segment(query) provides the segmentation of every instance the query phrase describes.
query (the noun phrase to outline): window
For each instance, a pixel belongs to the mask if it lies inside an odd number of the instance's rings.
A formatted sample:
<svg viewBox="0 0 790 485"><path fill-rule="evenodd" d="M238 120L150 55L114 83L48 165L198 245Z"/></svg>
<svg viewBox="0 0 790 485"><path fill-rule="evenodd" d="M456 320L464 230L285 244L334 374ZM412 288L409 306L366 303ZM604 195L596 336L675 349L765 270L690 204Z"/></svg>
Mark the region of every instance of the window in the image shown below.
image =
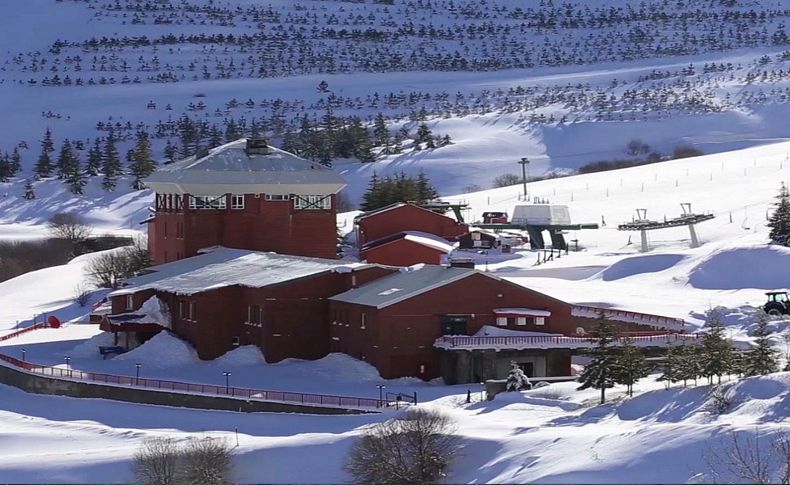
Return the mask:
<svg viewBox="0 0 790 485"><path fill-rule="evenodd" d="M527 318L525 317L518 317L516 320L516 325L523 326L527 324Z"/></svg>
<svg viewBox="0 0 790 485"><path fill-rule="evenodd" d="M316 210L324 210L331 209L331 195L303 195L301 196L296 196L294 204L295 209Z"/></svg>
<svg viewBox="0 0 790 485"><path fill-rule="evenodd" d="M134 299L133 295L129 294L130 295L126 295L126 310L132 310L134 307Z"/></svg>
<svg viewBox="0 0 790 485"><path fill-rule="evenodd" d="M183 196L179 194L175 196L175 210L179 211L184 209L183 208Z"/></svg>
<svg viewBox="0 0 790 485"><path fill-rule="evenodd" d="M235 194L231 196L231 209L244 209L245 207L245 197L242 193L242 195Z"/></svg>
<svg viewBox="0 0 790 485"><path fill-rule="evenodd" d="M188 321L195 321L196 311L196 302L191 301L180 300L178 304L179 311L179 315L180 319Z"/></svg>
<svg viewBox="0 0 790 485"><path fill-rule="evenodd" d="M536 317L535 320L535 325L545 325L545 317Z"/></svg>
<svg viewBox="0 0 790 485"><path fill-rule="evenodd" d="M505 317L497 317L496 320L496 325L499 326L507 326L508 322L508 319Z"/></svg>
<svg viewBox="0 0 790 485"><path fill-rule="evenodd" d="M259 305L248 305L248 313L247 324L254 326L262 326L262 307Z"/></svg>
<svg viewBox="0 0 790 485"><path fill-rule="evenodd" d="M191 321L196 321L196 303L192 301L189 302L189 306L188 319Z"/></svg>
<svg viewBox="0 0 790 485"><path fill-rule="evenodd" d="M366 313L362 313L361 316L361 321L360 328L362 329L366 329Z"/></svg>
<svg viewBox="0 0 790 485"><path fill-rule="evenodd" d="M187 302L183 301L184 300L179 300L178 305L178 314L180 319L186 319L187 315Z"/></svg>
<svg viewBox="0 0 790 485"><path fill-rule="evenodd" d="M226 209L226 195L214 196L189 195L189 201L190 209Z"/></svg>
<svg viewBox="0 0 790 485"><path fill-rule="evenodd" d="M289 195L282 195L266 194L265 196L265 200L268 201L285 201L289 200Z"/></svg>
<svg viewBox="0 0 790 485"><path fill-rule="evenodd" d="M240 339L238 336L234 336L233 338L232 336L232 346L239 346L240 344Z"/></svg>

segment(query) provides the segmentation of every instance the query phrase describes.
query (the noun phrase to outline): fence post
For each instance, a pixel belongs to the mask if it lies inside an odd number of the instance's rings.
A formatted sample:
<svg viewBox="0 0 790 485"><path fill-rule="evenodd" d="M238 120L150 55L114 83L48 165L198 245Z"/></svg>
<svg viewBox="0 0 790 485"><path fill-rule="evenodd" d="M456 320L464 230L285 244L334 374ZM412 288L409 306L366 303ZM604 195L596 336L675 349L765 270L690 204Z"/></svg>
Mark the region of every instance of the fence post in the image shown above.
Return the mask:
<svg viewBox="0 0 790 485"><path fill-rule="evenodd" d="M417 405L417 393L415 390L413 393L413 400L415 405Z"/></svg>

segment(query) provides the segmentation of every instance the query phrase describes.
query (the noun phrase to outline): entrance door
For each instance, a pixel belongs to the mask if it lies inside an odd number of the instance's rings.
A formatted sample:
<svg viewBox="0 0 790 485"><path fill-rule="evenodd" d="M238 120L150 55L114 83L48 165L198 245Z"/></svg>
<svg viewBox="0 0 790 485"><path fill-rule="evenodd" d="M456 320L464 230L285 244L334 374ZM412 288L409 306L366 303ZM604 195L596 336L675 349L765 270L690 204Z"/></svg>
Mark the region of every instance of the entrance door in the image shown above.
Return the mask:
<svg viewBox="0 0 790 485"><path fill-rule="evenodd" d="M444 315L442 318L442 335L467 335L467 327L468 315Z"/></svg>
<svg viewBox="0 0 790 485"><path fill-rule="evenodd" d="M534 366L533 362L523 362L517 364L520 369L530 378L534 377Z"/></svg>

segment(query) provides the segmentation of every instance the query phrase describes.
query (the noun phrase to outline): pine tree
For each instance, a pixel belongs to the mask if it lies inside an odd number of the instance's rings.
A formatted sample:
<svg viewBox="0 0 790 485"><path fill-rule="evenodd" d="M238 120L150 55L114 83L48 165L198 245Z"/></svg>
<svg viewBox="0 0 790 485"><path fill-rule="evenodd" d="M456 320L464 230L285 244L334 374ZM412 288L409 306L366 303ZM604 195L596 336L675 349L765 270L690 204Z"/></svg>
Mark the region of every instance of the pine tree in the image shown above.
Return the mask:
<svg viewBox="0 0 790 485"><path fill-rule="evenodd" d="M695 384L702 371L702 363L700 355L700 348L695 345L687 345L683 344L677 348L678 359L677 370L677 379L682 380L685 388L689 380L694 380Z"/></svg>
<svg viewBox="0 0 790 485"><path fill-rule="evenodd" d="M171 163L175 162L177 155L178 151L175 145L174 146L171 142L169 138L164 149L164 154L166 159L166 163Z"/></svg>
<svg viewBox="0 0 790 485"><path fill-rule="evenodd" d="M596 346L584 353L593 360L586 365L578 380L582 384L576 389L581 390L589 388L599 389L601 393L601 404L605 403L605 390L614 387L617 377L621 372L617 360L616 350L611 345L616 337L616 331L605 315L601 311L590 336L597 340Z"/></svg>
<svg viewBox="0 0 790 485"><path fill-rule="evenodd" d="M782 182L779 195L777 197L777 201L774 205L775 209L773 213L770 217L767 225L770 229L769 238L773 243L785 245L790 245L790 192L785 184Z"/></svg>
<svg viewBox="0 0 790 485"><path fill-rule="evenodd" d="M374 170L369 182L367 190L362 196L361 210L366 211L370 211L385 206L381 203L380 196L380 179Z"/></svg>
<svg viewBox="0 0 790 485"><path fill-rule="evenodd" d="M528 377L516 362L511 362L511 368L508 375L506 383L506 391L511 392L529 389L531 385Z"/></svg>
<svg viewBox="0 0 790 485"><path fill-rule="evenodd" d="M11 176L11 164L10 157L6 152L0 159L0 182L4 183L8 181Z"/></svg>
<svg viewBox="0 0 790 485"><path fill-rule="evenodd" d="M71 142L66 138L63 143L56 162L57 170L57 178L62 179L66 178L66 173L73 171L76 159L74 151ZM78 160L75 164L79 165Z"/></svg>
<svg viewBox="0 0 790 485"><path fill-rule="evenodd" d="M439 195L435 187L430 182L424 172L420 170L417 177L416 187L418 204L422 204L437 199Z"/></svg>
<svg viewBox="0 0 790 485"><path fill-rule="evenodd" d="M52 173L54 168L52 162L51 155L54 151L54 144L52 140L52 136L51 131L47 127L44 138L41 142L41 153L35 165L34 170L37 176L42 178L49 177Z"/></svg>
<svg viewBox="0 0 790 485"><path fill-rule="evenodd" d="M132 162L129 167L130 173L134 178L131 186L136 190L140 190L144 188L142 180L152 174L156 169L156 163L153 159L151 143L146 132L140 131L137 135L137 141L132 154Z"/></svg>
<svg viewBox="0 0 790 485"><path fill-rule="evenodd" d="M25 192L23 196L24 199L28 200L32 200L36 198L33 185L31 179L27 179L25 185Z"/></svg>
<svg viewBox="0 0 790 485"><path fill-rule="evenodd" d="M416 143L429 143L433 144L433 137L432 132L428 126L424 123L420 123L417 130L416 135L416 140L415 138Z"/></svg>
<svg viewBox="0 0 790 485"><path fill-rule="evenodd" d="M389 148L391 143L390 134L383 114L379 112L374 121L373 132L374 141L376 145L383 147L382 153L389 154Z"/></svg>
<svg viewBox="0 0 790 485"><path fill-rule="evenodd" d="M671 384L680 380L679 376L681 371L682 361L681 355L679 347L671 346L667 350L663 367L663 371L661 376L656 380L665 382L667 389L669 388Z"/></svg>
<svg viewBox="0 0 790 485"><path fill-rule="evenodd" d="M114 136L111 131L106 138L102 160L102 171L104 175L102 186L106 191L112 191L116 187L118 178L122 173L122 167Z"/></svg>
<svg viewBox="0 0 790 485"><path fill-rule="evenodd" d="M19 148L16 146L10 156L9 163L10 161L10 176L13 177L19 174L21 170L21 156L19 152Z"/></svg>
<svg viewBox="0 0 790 485"><path fill-rule="evenodd" d="M102 164L102 150L101 141L99 138L95 138L93 146L89 150L88 154L88 158L86 170L87 175L92 176L97 176L101 170Z"/></svg>
<svg viewBox="0 0 790 485"><path fill-rule="evenodd" d="M769 338L770 332L768 329L768 315L761 311L758 318L758 324L753 336L757 337L755 343L757 345L746 354L743 371L746 376L765 375L778 371L778 352L773 347Z"/></svg>
<svg viewBox="0 0 790 485"><path fill-rule="evenodd" d="M646 377L649 373L649 369L642 350L634 345L632 339L628 338L622 338L622 346L617 357L617 364L618 372L615 378L616 383L626 385L627 387L627 392L629 396L633 396L633 385L640 379Z"/></svg>
<svg viewBox="0 0 790 485"><path fill-rule="evenodd" d="M86 184L85 175L82 170L80 165L80 161L76 153L75 153L69 140L65 140L62 147L58 161L58 167L59 175L69 187L70 191L75 194L83 194L83 188Z"/></svg>
<svg viewBox="0 0 790 485"><path fill-rule="evenodd" d="M716 311L708 312L706 325L710 330L703 336L702 349L702 375L708 378L709 383L713 383L713 376L717 376L719 385L721 382L721 376L732 371L734 367L734 354L731 346L724 336L725 331L720 319L720 317Z"/></svg>

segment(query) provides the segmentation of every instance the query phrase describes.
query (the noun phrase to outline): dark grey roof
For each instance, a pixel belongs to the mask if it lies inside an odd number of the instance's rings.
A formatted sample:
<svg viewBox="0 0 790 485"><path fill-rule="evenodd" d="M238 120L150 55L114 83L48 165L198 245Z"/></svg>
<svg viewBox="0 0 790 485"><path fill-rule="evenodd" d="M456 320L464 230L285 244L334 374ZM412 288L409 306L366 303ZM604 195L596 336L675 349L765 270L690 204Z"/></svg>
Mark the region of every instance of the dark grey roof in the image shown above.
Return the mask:
<svg viewBox="0 0 790 485"><path fill-rule="evenodd" d="M381 278L358 288L350 290L330 298L330 300L382 308L411 298L420 294L475 274L480 272L472 269L431 265L421 265Z"/></svg>

